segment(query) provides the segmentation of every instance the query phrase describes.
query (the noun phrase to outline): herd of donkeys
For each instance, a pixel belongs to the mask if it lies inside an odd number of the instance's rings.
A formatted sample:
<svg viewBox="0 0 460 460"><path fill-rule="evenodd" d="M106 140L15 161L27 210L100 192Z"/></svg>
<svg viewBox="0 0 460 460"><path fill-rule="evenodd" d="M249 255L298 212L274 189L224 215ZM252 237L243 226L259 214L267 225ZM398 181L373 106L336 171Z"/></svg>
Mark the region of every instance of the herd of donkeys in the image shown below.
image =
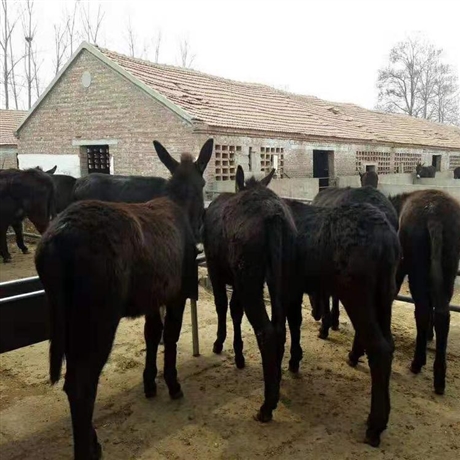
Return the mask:
<svg viewBox="0 0 460 460"><path fill-rule="evenodd" d="M369 172L361 176L362 188L328 188L321 191L310 204L280 197L268 187L275 170L262 179L245 178L243 168L237 167L235 193L222 193L205 209L203 196L204 172L213 152L213 139L207 140L196 159L185 153L176 161L160 143L154 140L155 152L171 174L169 179L95 174L79 179L36 168L0 170L0 251L5 263L11 260L5 235L10 224L14 228L21 251L27 252L22 233L22 220L27 217L42 235L35 254L35 266L46 293L50 314L50 382L59 381L63 360L67 361L64 388L70 405L74 440L74 455L77 460L99 459L103 453L92 422L99 377L109 356L119 322L124 317L145 316L146 359L143 378L145 396L151 398L157 394L157 352L162 336L164 345L164 377L171 399L183 397L176 369L177 347L186 299L198 299L197 243L203 243L218 319L217 337L212 350L221 354L225 340L228 303L234 327L234 355L237 368L245 367L241 329L242 318L245 313L255 332L262 359L265 398L255 418L262 423L270 421L279 401L287 322L291 336L289 371L299 373L301 358L302 295L309 294L312 316L321 323L319 336L324 339L339 326L339 300L345 309L356 331L348 362L353 367L366 353L372 382L371 407L367 422L365 441L376 448L388 423L390 411L390 379L394 348L391 326L392 304L407 274L414 303L417 335L411 371L418 374L426 363L427 342L436 334L436 350L433 371L435 393L442 395L446 387L446 353L450 319L449 307L460 258L460 203L440 190L427 189L385 198L377 189L377 174ZM270 296L270 316L265 306L263 292L266 283ZM226 286L232 287L229 305Z"/></svg>

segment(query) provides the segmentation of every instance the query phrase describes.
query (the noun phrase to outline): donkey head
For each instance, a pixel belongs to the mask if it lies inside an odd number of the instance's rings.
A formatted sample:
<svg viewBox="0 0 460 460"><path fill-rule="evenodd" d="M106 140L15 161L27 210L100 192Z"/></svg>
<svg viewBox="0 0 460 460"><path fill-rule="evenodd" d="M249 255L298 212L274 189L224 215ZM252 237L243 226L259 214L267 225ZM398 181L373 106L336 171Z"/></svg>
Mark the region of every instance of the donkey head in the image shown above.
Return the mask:
<svg viewBox="0 0 460 460"><path fill-rule="evenodd" d="M203 146L198 157L195 161L190 154L182 154L180 161L175 160L164 147L157 141L153 142L154 146L159 158L172 175L166 187L167 195L174 201L184 208L187 213L196 241L200 241L200 231L202 224L204 209L203 189L206 182L203 177L204 172L213 152L213 139L208 139Z"/></svg>
<svg viewBox="0 0 460 460"><path fill-rule="evenodd" d="M257 181L253 176L246 181L245 182L244 171L240 164L238 165L236 174L235 179L235 188L236 192L242 191L256 186L259 184L263 186L267 187L272 179L277 169L272 169L269 174L259 181Z"/></svg>
<svg viewBox="0 0 460 460"><path fill-rule="evenodd" d="M417 178L419 178L421 177L421 173L424 167L424 163L418 162L416 166L416 172Z"/></svg>

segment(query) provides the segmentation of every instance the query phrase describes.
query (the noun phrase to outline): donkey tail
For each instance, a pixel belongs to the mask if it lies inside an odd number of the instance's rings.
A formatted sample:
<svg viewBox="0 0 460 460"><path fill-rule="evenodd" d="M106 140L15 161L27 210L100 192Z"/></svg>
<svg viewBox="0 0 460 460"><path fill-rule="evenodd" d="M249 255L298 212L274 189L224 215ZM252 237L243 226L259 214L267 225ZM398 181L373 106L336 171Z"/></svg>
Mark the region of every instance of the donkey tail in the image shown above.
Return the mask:
<svg viewBox="0 0 460 460"><path fill-rule="evenodd" d="M443 227L441 223L437 221L430 221L427 226L428 231L430 238L430 248L431 246L430 261L431 302L435 312L441 305L440 300L443 294L442 289L443 280L442 261L443 235Z"/></svg>
<svg viewBox="0 0 460 460"><path fill-rule="evenodd" d="M271 225L267 228L268 246L268 265L267 282L269 289L272 306L272 316L276 314L282 314L286 297L287 286L285 286L288 276L288 272L290 268L294 250L294 244L296 232L296 228L291 216L286 210L286 215L275 215L271 221Z"/></svg>
<svg viewBox="0 0 460 460"><path fill-rule="evenodd" d="M51 384L57 383L60 379L63 360L64 360L67 336L67 316L66 312L70 306L72 295L71 275L69 272L69 265L65 263L59 250L53 243L48 241L37 252L36 263L37 269L45 289L49 308L50 332L49 365L49 372Z"/></svg>

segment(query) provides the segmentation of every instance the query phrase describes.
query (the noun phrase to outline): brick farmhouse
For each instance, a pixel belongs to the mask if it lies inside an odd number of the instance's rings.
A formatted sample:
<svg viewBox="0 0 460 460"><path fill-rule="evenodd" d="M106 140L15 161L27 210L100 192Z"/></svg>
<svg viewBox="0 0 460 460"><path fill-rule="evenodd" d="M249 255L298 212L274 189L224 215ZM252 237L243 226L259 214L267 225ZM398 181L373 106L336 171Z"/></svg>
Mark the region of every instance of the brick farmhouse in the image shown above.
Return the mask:
<svg viewBox="0 0 460 460"><path fill-rule="evenodd" d="M239 163L249 172L259 176L274 166L280 181L293 181L300 188L303 181L314 178L325 185L340 176L356 176L358 171L374 169L381 175L413 171L418 161L434 165L441 171L451 170L460 165L460 129L402 115L385 114L346 103L332 103L313 97L294 94L258 84L237 82L188 69L156 64L122 55L84 42L53 81L16 130L20 168L39 165L45 168L58 164L58 172L79 176L95 171L119 174L155 175L166 176L167 172L155 155L152 140L157 139L175 155L187 151L196 153L207 138L214 137L216 150L207 170L208 192L231 188L236 168Z"/></svg>

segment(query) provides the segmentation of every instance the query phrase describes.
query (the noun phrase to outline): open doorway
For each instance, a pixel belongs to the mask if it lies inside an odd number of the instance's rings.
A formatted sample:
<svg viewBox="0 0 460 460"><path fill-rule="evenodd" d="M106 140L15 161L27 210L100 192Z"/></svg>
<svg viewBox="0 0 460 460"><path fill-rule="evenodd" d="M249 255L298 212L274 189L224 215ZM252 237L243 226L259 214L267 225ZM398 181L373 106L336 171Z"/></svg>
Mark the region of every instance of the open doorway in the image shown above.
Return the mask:
<svg viewBox="0 0 460 460"><path fill-rule="evenodd" d="M435 167L437 172L440 171L441 171L441 163L442 155L433 155L432 158L432 166L434 166Z"/></svg>
<svg viewBox="0 0 460 460"><path fill-rule="evenodd" d="M329 186L330 172L330 164L332 160L333 156L333 151L319 150L313 150L313 177L319 179L319 188L320 190Z"/></svg>

